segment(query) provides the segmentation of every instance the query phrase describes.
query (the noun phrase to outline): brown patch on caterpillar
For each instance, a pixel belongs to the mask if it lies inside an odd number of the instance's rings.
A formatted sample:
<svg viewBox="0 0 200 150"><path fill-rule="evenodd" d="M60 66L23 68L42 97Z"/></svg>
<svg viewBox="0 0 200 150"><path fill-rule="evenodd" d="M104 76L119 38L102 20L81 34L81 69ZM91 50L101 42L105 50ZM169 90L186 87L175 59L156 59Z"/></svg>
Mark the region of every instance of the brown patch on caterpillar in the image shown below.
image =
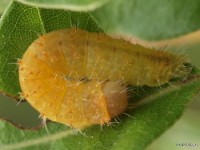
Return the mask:
<svg viewBox="0 0 200 150"><path fill-rule="evenodd" d="M107 109L108 113L110 116L112 118L119 115L125 111L128 102L127 99L127 89L121 81L117 82L113 82L109 81L107 83L106 81L102 87L102 91L106 100Z"/></svg>
<svg viewBox="0 0 200 150"><path fill-rule="evenodd" d="M112 38L104 34L98 33L92 33L78 29L67 29L52 32L44 35L31 44L25 53L22 60L23 63L19 63L19 77L21 88L29 103L44 116L51 120L63 123L74 128L80 129L95 124L106 124L114 117L122 113L125 109L127 105L127 93L126 84L137 85L141 86L145 85L152 86L158 86L167 82L176 75L182 77L185 73L181 72L184 67L185 57L161 51L146 48L126 42L122 40Z"/></svg>

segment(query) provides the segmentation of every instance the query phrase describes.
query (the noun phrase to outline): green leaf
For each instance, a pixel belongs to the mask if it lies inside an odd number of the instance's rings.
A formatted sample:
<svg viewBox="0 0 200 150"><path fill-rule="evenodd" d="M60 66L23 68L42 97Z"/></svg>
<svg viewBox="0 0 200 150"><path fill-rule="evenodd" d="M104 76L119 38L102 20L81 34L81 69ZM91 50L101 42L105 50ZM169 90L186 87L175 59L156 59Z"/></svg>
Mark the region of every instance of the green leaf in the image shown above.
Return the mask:
<svg viewBox="0 0 200 150"><path fill-rule="evenodd" d="M60 10L40 9L36 7L32 7L24 5L15 1L11 3L9 8L1 18L0 27L0 91L3 91L8 94L13 95L18 95L20 91L18 75L18 66L16 65L17 59L21 58L23 54L29 45L37 38L42 34L55 30L66 28L71 28L76 27L84 29L90 31L94 31L98 32L100 29L93 19L92 19L88 13L69 12L69 11Z"/></svg>
<svg viewBox="0 0 200 150"><path fill-rule="evenodd" d="M198 0L148 0L131 0L127 1L121 0L112 0L100 8L91 13L101 26L101 27L107 31L115 34L119 33L132 36L133 35L142 39L153 41L151 40L159 40L177 37L200 29L200 21L199 17L200 11L200 1Z"/></svg>
<svg viewBox="0 0 200 150"><path fill-rule="evenodd" d="M26 3L39 6L55 8L64 8L68 10L77 11L94 10L91 13L105 31L114 34L118 34L132 37L133 35L142 39L149 40L159 40L173 38L192 32L196 31L200 29L200 21L199 17L200 11L200 1L198 0L149 0L100 0L96 1L90 0L83 0L85 1L77 0L20 0ZM87 6L83 6L86 4L95 6L90 8Z"/></svg>
<svg viewBox="0 0 200 150"><path fill-rule="evenodd" d="M70 10L79 11L86 11L93 10L100 7L101 6L108 2L110 0L17 0L25 4L33 5L34 6L38 6L46 8L62 8Z"/></svg>
<svg viewBox="0 0 200 150"><path fill-rule="evenodd" d="M122 114L119 119L121 123L117 124L113 124L112 126L103 126L102 130L101 127L97 125L86 129L80 133L75 134L73 130L68 128L64 125L56 123L52 123L48 124L49 135L45 129L38 130L38 132L34 131L23 131L16 128L6 122L0 122L0 141L1 150L9 150L13 149L26 150L32 150L36 149L44 150L49 149L58 150L70 149L68 150L80 149L95 150L93 149L112 150L130 150L134 149L138 150L142 150L154 139L158 136L171 125L179 118L188 104L191 99L195 96L200 89L200 83L199 76L196 80L194 77L186 84L175 85L177 87L169 87L162 90L157 94L152 95L145 98L148 102L148 103L139 106L135 109L127 112L128 116Z"/></svg>

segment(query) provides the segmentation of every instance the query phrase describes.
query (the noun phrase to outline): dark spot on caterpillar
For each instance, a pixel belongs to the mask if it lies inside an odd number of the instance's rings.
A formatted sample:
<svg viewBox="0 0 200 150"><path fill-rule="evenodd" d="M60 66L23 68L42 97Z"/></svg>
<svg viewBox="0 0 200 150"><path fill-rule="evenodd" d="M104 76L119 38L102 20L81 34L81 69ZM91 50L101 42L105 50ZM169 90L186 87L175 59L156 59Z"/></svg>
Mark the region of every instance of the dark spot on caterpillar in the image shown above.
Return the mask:
<svg viewBox="0 0 200 150"><path fill-rule="evenodd" d="M84 77L79 80L82 82L86 82L84 83L91 81L86 77Z"/></svg>

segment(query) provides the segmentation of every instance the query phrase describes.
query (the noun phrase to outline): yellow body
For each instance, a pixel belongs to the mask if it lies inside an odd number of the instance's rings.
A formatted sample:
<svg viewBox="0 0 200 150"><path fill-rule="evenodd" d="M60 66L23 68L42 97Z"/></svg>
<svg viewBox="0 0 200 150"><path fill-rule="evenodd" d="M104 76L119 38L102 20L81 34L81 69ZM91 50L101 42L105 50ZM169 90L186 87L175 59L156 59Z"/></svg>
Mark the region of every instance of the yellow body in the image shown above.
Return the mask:
<svg viewBox="0 0 200 150"><path fill-rule="evenodd" d="M101 124L108 123L113 117L118 115L124 111L127 105L127 95L125 86L121 84L121 81L134 85L143 86L141 85L156 86L168 82L175 75L182 75L181 71L183 68L183 62L186 60L181 56L174 55L169 53L146 48L123 41L125 40L114 39L101 33L92 33L78 29L67 29L53 32L44 35L31 44L23 56L19 69L19 76L21 88L29 103L43 115L51 120L63 123L76 128L82 128L94 124Z"/></svg>

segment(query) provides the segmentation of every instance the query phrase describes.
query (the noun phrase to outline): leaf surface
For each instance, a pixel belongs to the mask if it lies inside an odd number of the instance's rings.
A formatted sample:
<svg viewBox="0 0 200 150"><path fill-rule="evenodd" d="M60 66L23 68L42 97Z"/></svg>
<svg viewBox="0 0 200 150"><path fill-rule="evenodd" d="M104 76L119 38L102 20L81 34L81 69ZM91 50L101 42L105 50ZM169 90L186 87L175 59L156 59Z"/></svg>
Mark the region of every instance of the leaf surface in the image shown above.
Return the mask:
<svg viewBox="0 0 200 150"><path fill-rule="evenodd" d="M86 11L93 10L100 7L108 2L110 0L17 0L25 4L47 8L56 8L60 9L61 8L69 10L78 11Z"/></svg>
<svg viewBox="0 0 200 150"><path fill-rule="evenodd" d="M19 0L26 3L38 6L54 8L64 8L68 10L77 11L87 11L92 10L91 15L97 20L99 25L107 32L109 33L127 36L135 36L139 38L151 41L167 39L174 38L196 31L200 29L200 21L199 17L200 11L200 0L175 0L177 1L171 0L128 0L82 0L84 1L78 0Z"/></svg>

